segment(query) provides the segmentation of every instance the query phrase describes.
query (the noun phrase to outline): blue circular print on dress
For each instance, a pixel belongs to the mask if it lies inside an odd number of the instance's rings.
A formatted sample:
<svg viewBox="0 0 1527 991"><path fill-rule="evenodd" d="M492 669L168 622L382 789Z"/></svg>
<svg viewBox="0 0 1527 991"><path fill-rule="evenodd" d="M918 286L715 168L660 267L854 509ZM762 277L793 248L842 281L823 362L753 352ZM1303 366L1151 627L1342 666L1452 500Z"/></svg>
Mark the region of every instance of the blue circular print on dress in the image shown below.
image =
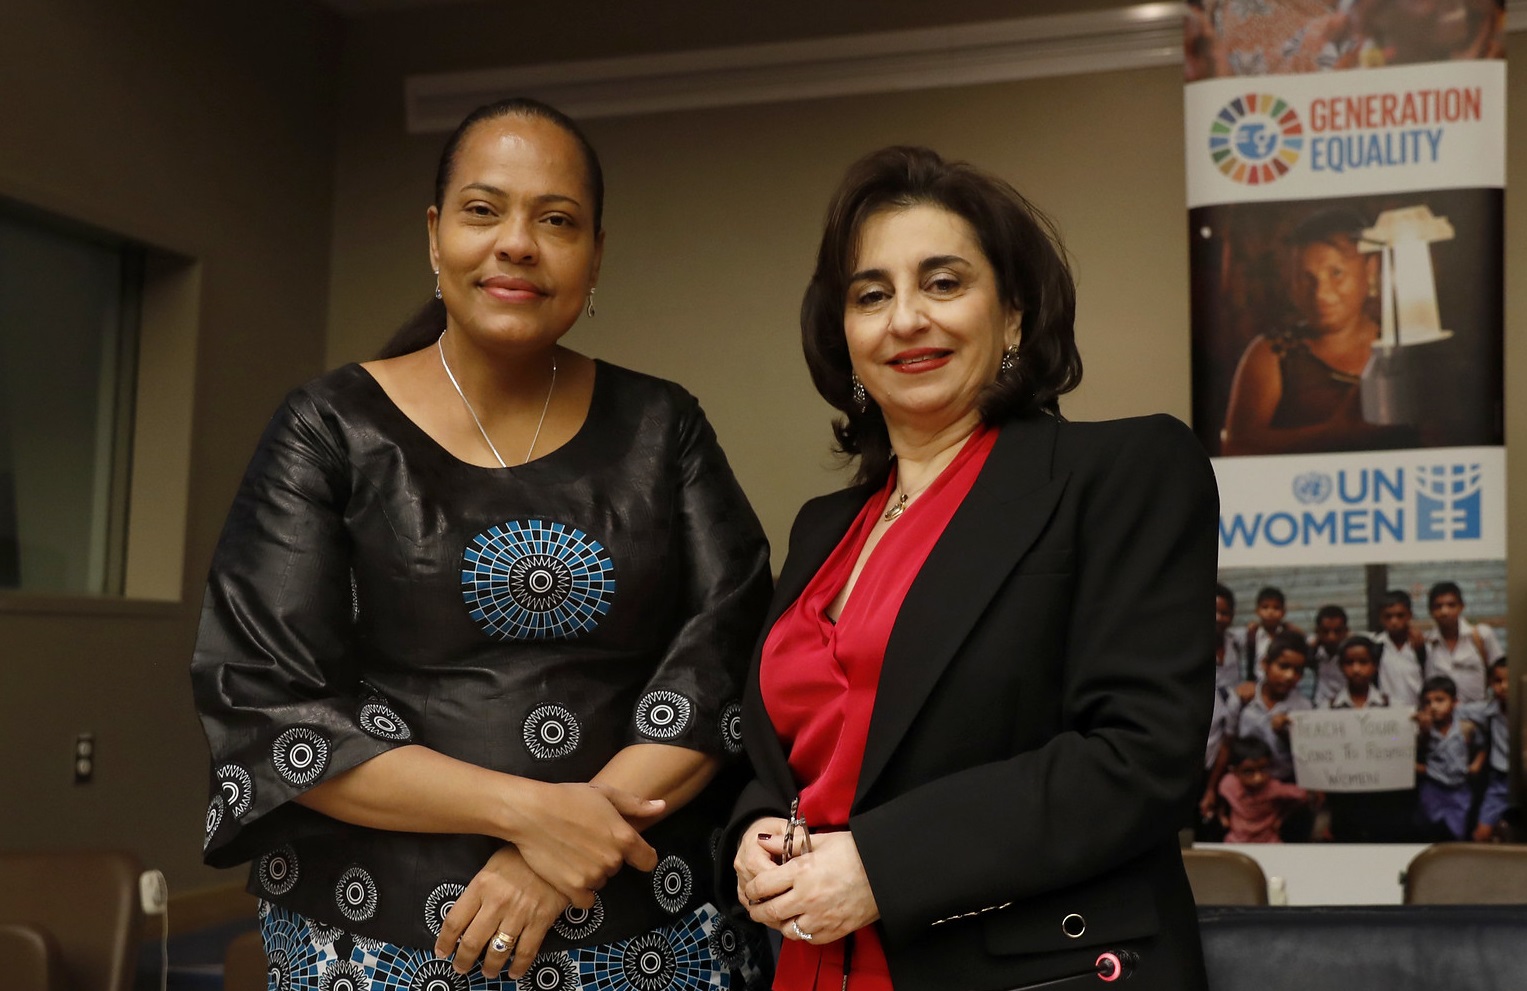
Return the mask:
<svg viewBox="0 0 1527 991"><path fill-rule="evenodd" d="M506 522L472 538L464 553L462 575L463 595L471 618L490 636L500 640L571 639L593 630L609 610L615 589L613 562L603 546L584 532L567 524L532 519Z"/></svg>

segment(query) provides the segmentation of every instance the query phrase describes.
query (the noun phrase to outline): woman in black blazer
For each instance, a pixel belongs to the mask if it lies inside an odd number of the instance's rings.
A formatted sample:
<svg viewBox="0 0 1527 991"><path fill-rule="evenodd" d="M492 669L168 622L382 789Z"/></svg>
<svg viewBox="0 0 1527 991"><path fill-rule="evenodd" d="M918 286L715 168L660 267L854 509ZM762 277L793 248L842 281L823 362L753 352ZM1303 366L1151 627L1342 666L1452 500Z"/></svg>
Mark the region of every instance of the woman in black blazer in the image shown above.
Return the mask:
<svg viewBox="0 0 1527 991"><path fill-rule="evenodd" d="M1195 912L1175 836L1193 801L1211 702L1217 499L1211 468L1191 432L1169 416L1074 424L1059 417L1057 397L1077 385L1082 370L1073 339L1074 287L1052 226L1005 182L921 148L885 148L854 165L834 199L802 315L805 352L819 393L847 416L835 428L842 450L859 458L857 486L811 501L800 511L744 700L743 733L757 776L742 794L723 850L735 852L736 898L785 938L776 988L935 989L1082 988L1120 981L1135 989L1191 990L1205 985Z"/></svg>

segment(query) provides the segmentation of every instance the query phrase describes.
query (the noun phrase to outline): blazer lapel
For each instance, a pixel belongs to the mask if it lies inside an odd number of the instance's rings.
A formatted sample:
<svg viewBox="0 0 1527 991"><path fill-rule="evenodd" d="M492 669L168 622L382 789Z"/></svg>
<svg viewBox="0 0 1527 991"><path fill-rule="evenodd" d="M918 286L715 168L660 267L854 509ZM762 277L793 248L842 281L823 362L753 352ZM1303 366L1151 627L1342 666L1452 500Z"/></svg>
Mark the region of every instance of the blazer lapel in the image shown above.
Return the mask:
<svg viewBox="0 0 1527 991"><path fill-rule="evenodd" d="M808 518L803 518L796 533L777 583L764 630L758 645L785 610L796 601L831 553L838 545L862 508L871 491L870 486L858 485L823 497Z"/></svg>
<svg viewBox="0 0 1527 991"><path fill-rule="evenodd" d="M756 769L760 777L770 782L787 797L796 791L786 755L774 732L761 696L758 662L764 641L783 612L796 601L851 525L869 494L869 487L860 485L825 496L799 523L756 644L743 698L743 733L748 752L759 765Z"/></svg>
<svg viewBox="0 0 1527 991"><path fill-rule="evenodd" d="M1007 423L972 489L956 511L907 593L894 625L885 654L854 803L856 808L885 766L936 682L1010 571L1044 531L1064 489L1067 476L1052 477L1052 458L1058 422L1044 415ZM993 519L1002 520L1002 539L993 538Z"/></svg>

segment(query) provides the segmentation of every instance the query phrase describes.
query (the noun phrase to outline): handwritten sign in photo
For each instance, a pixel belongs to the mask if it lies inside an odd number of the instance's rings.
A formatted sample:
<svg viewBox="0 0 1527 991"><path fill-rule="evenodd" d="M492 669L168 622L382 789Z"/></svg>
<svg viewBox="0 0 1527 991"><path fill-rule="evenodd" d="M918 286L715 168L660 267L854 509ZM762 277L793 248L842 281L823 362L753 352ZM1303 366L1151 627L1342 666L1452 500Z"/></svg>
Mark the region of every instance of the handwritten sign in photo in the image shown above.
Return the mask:
<svg viewBox="0 0 1527 991"><path fill-rule="evenodd" d="M1413 789L1415 780L1416 729L1406 708L1373 708L1367 709L1314 710L1293 713L1290 739L1298 786L1324 792L1357 792Z"/></svg>

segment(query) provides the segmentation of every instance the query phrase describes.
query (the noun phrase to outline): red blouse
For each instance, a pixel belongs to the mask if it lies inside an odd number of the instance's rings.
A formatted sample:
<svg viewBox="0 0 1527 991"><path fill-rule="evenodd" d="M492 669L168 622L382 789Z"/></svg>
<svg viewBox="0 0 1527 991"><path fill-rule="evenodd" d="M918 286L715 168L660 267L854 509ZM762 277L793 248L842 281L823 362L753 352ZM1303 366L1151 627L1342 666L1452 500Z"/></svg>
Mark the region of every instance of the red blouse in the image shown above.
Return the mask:
<svg viewBox="0 0 1527 991"><path fill-rule="evenodd" d="M760 683L763 700L801 789L798 813L813 831L846 828L858 780L885 649L905 595L948 522L973 485L998 435L983 425L975 431L952 462L884 534L869 557L836 623L827 617L828 608L846 584L870 534L897 485L894 473L881 491L871 496L851 527L793 605L775 623L762 649ZM837 991L843 986L844 940L820 946L787 938L778 964L774 987L793 991L815 987ZM851 971L853 991L890 991L891 983L877 925L854 932Z"/></svg>

